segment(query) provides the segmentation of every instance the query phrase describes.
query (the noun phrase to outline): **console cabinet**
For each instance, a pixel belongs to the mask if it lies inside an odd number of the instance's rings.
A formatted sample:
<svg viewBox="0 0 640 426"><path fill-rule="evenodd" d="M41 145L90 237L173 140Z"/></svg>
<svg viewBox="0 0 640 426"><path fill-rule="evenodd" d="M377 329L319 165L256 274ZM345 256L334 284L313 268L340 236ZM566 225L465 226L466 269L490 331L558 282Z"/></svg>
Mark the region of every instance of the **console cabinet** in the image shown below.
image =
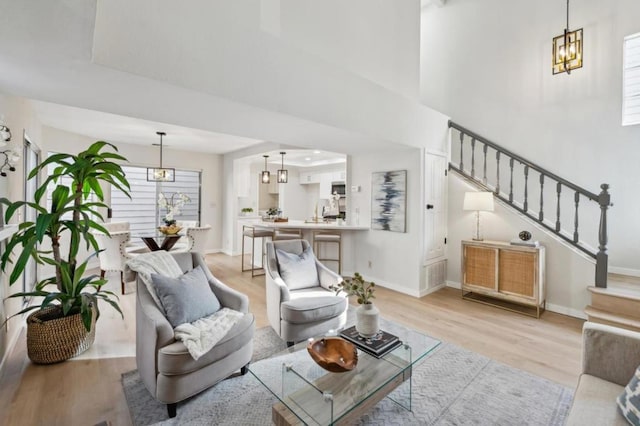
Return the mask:
<svg viewBox="0 0 640 426"><path fill-rule="evenodd" d="M512 245L506 242L490 241L462 241L462 292L463 298L538 317L545 307L545 249L541 246L535 247Z"/></svg>

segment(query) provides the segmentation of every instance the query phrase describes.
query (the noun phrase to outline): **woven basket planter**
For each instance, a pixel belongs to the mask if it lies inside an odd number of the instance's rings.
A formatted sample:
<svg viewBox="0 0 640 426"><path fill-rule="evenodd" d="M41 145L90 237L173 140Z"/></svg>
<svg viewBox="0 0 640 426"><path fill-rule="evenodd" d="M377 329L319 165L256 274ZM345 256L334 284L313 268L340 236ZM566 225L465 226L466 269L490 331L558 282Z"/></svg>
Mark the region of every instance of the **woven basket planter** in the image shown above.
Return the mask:
<svg viewBox="0 0 640 426"><path fill-rule="evenodd" d="M80 313L64 317L61 316L61 307L51 306L32 313L27 319L27 348L28 356L32 362L39 364L50 364L60 362L76 356L84 352L93 344L95 337L96 308L93 308L91 331L87 332L83 324Z"/></svg>

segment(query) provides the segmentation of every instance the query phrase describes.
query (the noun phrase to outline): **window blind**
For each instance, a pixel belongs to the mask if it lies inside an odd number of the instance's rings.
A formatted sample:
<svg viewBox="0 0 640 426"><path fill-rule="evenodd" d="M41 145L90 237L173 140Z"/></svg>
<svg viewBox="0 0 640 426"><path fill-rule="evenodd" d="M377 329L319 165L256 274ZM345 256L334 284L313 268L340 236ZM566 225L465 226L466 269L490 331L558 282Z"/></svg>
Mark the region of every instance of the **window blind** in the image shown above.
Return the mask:
<svg viewBox="0 0 640 426"><path fill-rule="evenodd" d="M622 125L629 125L640 124L640 33L625 37L623 51L624 58L623 62L623 92Z"/></svg>
<svg viewBox="0 0 640 426"><path fill-rule="evenodd" d="M179 221L200 221L200 172L196 171L175 170L175 182L147 182L147 168L131 166L121 166L130 185L131 200L119 190L112 188L111 197L112 221L129 221L132 235L153 231L159 226L166 212L157 205L158 195L161 191L169 200L173 194L180 192L187 195L190 199L181 209L181 214L174 217Z"/></svg>

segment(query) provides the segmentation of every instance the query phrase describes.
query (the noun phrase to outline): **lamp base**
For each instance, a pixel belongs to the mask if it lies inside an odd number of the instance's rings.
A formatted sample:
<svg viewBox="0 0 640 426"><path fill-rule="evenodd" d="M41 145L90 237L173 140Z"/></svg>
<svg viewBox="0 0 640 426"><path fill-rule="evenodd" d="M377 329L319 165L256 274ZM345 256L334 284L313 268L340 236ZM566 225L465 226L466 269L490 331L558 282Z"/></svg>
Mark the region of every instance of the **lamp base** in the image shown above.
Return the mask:
<svg viewBox="0 0 640 426"><path fill-rule="evenodd" d="M481 237L477 238L475 237L471 239L474 241L483 241L485 240Z"/></svg>

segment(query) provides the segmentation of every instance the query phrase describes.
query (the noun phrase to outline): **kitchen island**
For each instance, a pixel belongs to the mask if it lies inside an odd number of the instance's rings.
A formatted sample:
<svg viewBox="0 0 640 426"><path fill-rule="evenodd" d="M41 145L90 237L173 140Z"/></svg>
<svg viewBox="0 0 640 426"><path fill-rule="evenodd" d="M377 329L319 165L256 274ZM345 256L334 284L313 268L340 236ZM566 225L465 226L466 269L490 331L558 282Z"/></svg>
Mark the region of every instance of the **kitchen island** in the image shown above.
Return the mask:
<svg viewBox="0 0 640 426"><path fill-rule="evenodd" d="M257 228L273 230L300 229L303 235L303 239L307 240L311 245L313 242L313 231L333 231L342 233L342 271L353 271L355 266L355 232L369 231L370 227L366 226L356 225L347 223L343 225L336 221L318 222L312 222L300 220L292 220L285 222L275 222L265 221L255 222L251 224ZM335 258L337 255L337 246L330 244L324 244L320 249L322 253L316 253L316 257L327 258ZM262 247L257 243L255 261L259 265L262 253ZM337 264L334 262L327 262L326 266L337 272Z"/></svg>

